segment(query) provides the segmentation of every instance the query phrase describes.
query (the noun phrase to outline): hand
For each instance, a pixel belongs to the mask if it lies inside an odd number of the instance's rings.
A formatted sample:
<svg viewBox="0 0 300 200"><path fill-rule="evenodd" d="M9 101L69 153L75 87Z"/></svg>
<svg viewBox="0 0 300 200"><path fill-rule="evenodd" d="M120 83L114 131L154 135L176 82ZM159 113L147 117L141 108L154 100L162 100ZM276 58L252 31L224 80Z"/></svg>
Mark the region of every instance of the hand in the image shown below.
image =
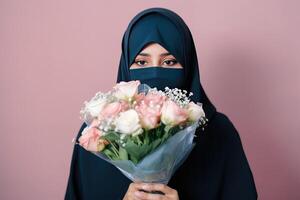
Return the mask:
<svg viewBox="0 0 300 200"><path fill-rule="evenodd" d="M179 200L178 194L177 191L171 188L166 185L157 183L131 183L123 199L124 200ZM163 193L164 193L164 195L160 194L156 194L150 193L154 191L159 191Z"/></svg>

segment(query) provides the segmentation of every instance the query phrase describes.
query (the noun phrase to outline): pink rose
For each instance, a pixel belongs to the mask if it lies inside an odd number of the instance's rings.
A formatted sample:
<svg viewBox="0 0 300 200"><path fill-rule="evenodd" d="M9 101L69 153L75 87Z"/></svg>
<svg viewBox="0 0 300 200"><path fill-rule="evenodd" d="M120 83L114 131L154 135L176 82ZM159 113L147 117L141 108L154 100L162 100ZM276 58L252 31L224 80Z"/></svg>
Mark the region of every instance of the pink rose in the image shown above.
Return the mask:
<svg viewBox="0 0 300 200"><path fill-rule="evenodd" d="M119 113L128 109L129 107L128 103L124 101L119 101L121 102L113 102L106 105L100 113L98 117L99 121L100 120L107 118L112 118L116 117Z"/></svg>
<svg viewBox="0 0 300 200"><path fill-rule="evenodd" d="M134 96L138 93L138 86L140 85L140 81L138 80L134 81L132 81L126 82L122 81L114 86L114 96L118 98L119 99L125 100L130 102L131 101L132 101Z"/></svg>
<svg viewBox="0 0 300 200"><path fill-rule="evenodd" d="M145 97L145 95L138 98L137 105L135 108L139 114L139 115L141 122L142 127L146 129L152 129L157 127L160 121L161 112L161 108L166 98L167 97L158 94L149 92Z"/></svg>
<svg viewBox="0 0 300 200"><path fill-rule="evenodd" d="M157 127L160 121L160 109L154 108L156 107L151 107L145 103L143 103L141 104L136 106L135 109L138 112L141 124L143 128L148 129L152 129Z"/></svg>
<svg viewBox="0 0 300 200"><path fill-rule="evenodd" d="M159 105L162 106L162 105L166 99L167 97L156 93L152 93L150 92L145 96L144 101L146 101L147 104Z"/></svg>
<svg viewBox="0 0 300 200"><path fill-rule="evenodd" d="M84 129L81 136L80 135L79 141L78 139L80 145L88 151L97 151L97 149L98 139L99 139L101 135L101 131L98 129L94 127L88 127Z"/></svg>
<svg viewBox="0 0 300 200"><path fill-rule="evenodd" d="M188 119L188 113L186 109L182 108L174 102L172 100L168 100L166 101L165 101L162 107L161 114L161 121L166 125L170 126L174 126L184 122Z"/></svg>

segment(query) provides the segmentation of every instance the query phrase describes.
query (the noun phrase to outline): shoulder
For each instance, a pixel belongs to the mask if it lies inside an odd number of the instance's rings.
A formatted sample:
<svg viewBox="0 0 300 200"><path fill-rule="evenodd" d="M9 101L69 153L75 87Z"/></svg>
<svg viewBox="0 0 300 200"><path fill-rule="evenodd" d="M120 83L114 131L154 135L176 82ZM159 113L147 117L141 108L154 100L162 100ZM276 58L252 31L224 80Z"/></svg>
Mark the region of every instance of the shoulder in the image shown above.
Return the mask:
<svg viewBox="0 0 300 200"><path fill-rule="evenodd" d="M210 121L208 127L208 133L214 134L215 135L223 140L227 141L229 143L239 143L240 141L240 137L238 131L229 117L225 114L217 111L214 116Z"/></svg>
<svg viewBox="0 0 300 200"><path fill-rule="evenodd" d="M211 119L209 123L209 127L213 129L223 129L221 130L227 129L236 130L232 122L227 115L221 112L217 111L216 112L212 118Z"/></svg>

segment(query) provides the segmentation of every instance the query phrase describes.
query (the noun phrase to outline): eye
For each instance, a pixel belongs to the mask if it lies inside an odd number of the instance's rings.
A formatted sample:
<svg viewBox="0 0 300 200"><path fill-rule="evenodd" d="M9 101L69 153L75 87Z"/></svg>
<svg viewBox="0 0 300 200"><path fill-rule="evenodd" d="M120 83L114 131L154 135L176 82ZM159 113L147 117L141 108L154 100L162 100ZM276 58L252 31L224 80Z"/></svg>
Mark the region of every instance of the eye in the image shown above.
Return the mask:
<svg viewBox="0 0 300 200"><path fill-rule="evenodd" d="M134 63L140 66L144 66L146 63L146 61L142 60L136 60Z"/></svg>
<svg viewBox="0 0 300 200"><path fill-rule="evenodd" d="M170 59L172 60L168 60L164 61L165 64L169 66L172 66L177 64L179 62L175 59Z"/></svg>

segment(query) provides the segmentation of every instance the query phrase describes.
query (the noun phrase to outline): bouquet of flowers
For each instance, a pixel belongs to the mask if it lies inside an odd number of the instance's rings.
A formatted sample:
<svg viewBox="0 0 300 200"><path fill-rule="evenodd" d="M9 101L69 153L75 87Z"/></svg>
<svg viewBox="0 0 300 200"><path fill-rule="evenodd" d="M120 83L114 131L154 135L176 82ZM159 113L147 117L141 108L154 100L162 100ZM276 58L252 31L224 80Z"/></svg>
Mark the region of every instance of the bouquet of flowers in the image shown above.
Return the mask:
<svg viewBox="0 0 300 200"><path fill-rule="evenodd" d="M112 90L105 93L99 92L89 101L85 101L83 107L80 112L82 118L87 125L79 139L79 145L115 166L126 176L133 181L151 182L167 184L173 174L188 156L194 146L193 139L195 135L196 128L200 126L204 127L208 121L202 108L202 104L198 102L194 104L189 98L193 93L187 94L187 91L178 89L171 89L166 87L164 91L158 90L136 80L137 81L121 82L115 85Z"/></svg>

